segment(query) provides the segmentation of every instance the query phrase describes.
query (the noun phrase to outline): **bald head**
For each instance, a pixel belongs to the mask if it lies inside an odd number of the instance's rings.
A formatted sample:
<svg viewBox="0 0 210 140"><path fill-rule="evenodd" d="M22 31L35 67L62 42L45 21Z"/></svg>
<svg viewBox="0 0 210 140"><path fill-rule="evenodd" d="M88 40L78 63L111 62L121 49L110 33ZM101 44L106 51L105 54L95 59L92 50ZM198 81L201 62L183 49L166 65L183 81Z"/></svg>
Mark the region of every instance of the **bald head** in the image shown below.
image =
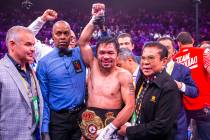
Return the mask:
<svg viewBox="0 0 210 140"><path fill-rule="evenodd" d="M68 30L71 30L71 28L68 22L64 21L65 20L62 20L55 22L52 29L52 32L58 27L62 25L70 29Z"/></svg>
<svg viewBox="0 0 210 140"><path fill-rule="evenodd" d="M60 20L62 21L57 21L53 26L52 32L52 36L54 41L55 47L64 48L68 48L69 44L70 44L71 30L70 26L66 21Z"/></svg>

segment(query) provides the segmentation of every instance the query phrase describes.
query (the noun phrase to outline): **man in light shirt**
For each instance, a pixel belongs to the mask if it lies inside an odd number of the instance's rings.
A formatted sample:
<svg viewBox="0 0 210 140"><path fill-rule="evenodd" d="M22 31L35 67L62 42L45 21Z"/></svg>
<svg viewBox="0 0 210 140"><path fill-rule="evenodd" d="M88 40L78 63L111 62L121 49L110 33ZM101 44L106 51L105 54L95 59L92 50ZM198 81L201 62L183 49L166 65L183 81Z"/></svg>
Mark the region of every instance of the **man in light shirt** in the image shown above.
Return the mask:
<svg viewBox="0 0 210 140"><path fill-rule="evenodd" d="M140 68L139 64L137 63L134 55L133 54L129 49L125 48L120 48L120 51L118 56L117 65L119 67L121 67L127 70L131 73L133 77L133 81L136 83L140 74L139 68Z"/></svg>

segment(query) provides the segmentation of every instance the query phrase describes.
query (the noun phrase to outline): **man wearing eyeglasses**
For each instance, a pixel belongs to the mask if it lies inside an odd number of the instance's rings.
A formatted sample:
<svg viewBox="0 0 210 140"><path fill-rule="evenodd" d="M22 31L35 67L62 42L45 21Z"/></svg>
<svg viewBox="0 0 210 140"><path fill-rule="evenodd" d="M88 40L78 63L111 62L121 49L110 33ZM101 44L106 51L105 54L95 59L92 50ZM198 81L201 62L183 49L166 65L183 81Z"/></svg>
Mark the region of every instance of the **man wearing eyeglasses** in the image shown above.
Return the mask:
<svg viewBox="0 0 210 140"><path fill-rule="evenodd" d="M136 86L136 105L135 110L131 119L131 123L124 124L119 131L118 130L119 134L127 136L128 140L171 140L175 138L177 116L180 105L180 96L178 93L178 89L176 84L172 78L167 74L165 70L165 66L167 62L168 51L166 47L157 42L150 42L145 44L143 50L142 56L140 64L141 73L142 73L139 79Z"/></svg>

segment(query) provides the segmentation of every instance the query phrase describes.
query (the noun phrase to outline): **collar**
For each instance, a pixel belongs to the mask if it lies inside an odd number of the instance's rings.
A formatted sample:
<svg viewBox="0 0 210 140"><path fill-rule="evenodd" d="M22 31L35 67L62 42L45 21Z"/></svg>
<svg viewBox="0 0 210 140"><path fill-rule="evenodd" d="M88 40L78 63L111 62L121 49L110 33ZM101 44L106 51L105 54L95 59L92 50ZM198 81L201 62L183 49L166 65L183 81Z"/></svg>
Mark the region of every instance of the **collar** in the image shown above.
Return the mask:
<svg viewBox="0 0 210 140"><path fill-rule="evenodd" d="M166 79L168 79L168 75L165 70L164 68L161 72L157 73L154 75L150 77L145 77L142 72L141 70L140 73L140 77L137 82L136 87L137 87L135 91L136 94L138 94L138 91L143 82L144 82L157 86L159 88L161 88L166 85L162 84L165 83Z"/></svg>
<svg viewBox="0 0 210 140"><path fill-rule="evenodd" d="M138 64L138 66L132 75L133 81L136 83L139 77L139 72L140 74L139 69L140 71L140 66Z"/></svg>
<svg viewBox="0 0 210 140"><path fill-rule="evenodd" d="M132 75L134 76L132 77L137 77L137 74L138 76L140 66L138 66Z"/></svg>
<svg viewBox="0 0 210 140"><path fill-rule="evenodd" d="M144 77L144 82L149 83L151 83L157 78L156 73L155 75L148 77Z"/></svg>
<svg viewBox="0 0 210 140"><path fill-rule="evenodd" d="M181 52L185 52L192 48L197 48L193 46L194 47L181 47L179 51Z"/></svg>
<svg viewBox="0 0 210 140"><path fill-rule="evenodd" d="M158 85L158 86L162 86L161 85L162 82L160 82L162 78L161 74L162 76L165 71L165 69L163 69L163 70L157 73L152 76L148 77L144 77L144 81L147 83L154 83Z"/></svg>
<svg viewBox="0 0 210 140"><path fill-rule="evenodd" d="M8 53L7 55L9 59L10 59L17 69L19 71L23 70L21 69L21 65L16 62ZM29 70L30 72L30 67L28 63L27 62L26 67L27 72Z"/></svg>
<svg viewBox="0 0 210 140"><path fill-rule="evenodd" d="M171 60L167 63L167 67L173 64L174 62L175 61Z"/></svg>

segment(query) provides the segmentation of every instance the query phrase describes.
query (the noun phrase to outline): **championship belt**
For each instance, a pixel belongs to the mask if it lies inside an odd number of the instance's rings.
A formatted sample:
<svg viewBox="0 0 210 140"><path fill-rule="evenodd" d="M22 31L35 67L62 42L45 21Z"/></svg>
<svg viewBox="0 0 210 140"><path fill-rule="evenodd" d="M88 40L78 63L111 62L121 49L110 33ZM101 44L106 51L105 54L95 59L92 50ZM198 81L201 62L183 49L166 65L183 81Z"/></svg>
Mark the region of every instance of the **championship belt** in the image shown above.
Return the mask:
<svg viewBox="0 0 210 140"><path fill-rule="evenodd" d="M106 127L109 123L110 123L115 119L114 114L113 112L107 112L105 115L106 119L105 118L105 123L104 123Z"/></svg>
<svg viewBox="0 0 210 140"><path fill-rule="evenodd" d="M108 123L111 123L115 118L114 112L107 112L105 115L105 123L104 121L105 127L108 125L110 124ZM109 139L112 140L120 140L120 138L117 132L115 131L111 136Z"/></svg>
<svg viewBox="0 0 210 140"><path fill-rule="evenodd" d="M85 138L93 140L96 139L97 130L99 130L103 128L104 128L102 120L99 116L96 115L94 111L91 111L87 109L87 110L82 113L82 122L80 124L80 128L82 133Z"/></svg>

